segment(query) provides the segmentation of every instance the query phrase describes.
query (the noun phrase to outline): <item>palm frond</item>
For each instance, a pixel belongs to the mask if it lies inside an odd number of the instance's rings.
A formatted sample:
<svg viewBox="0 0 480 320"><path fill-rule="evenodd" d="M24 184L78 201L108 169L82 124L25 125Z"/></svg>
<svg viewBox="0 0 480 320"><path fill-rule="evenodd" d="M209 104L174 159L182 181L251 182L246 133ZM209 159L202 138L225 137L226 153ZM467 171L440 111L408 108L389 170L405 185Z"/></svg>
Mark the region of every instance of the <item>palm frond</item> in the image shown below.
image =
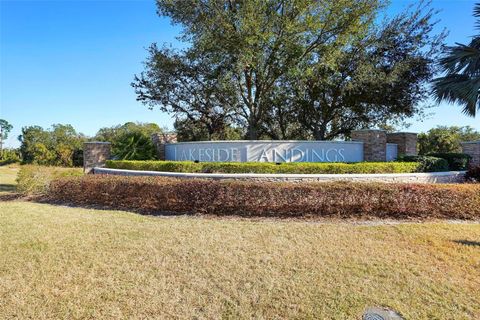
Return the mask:
<svg viewBox="0 0 480 320"><path fill-rule="evenodd" d="M475 117L477 109L480 110L479 94L480 92L480 35L478 35L467 45L457 43L457 45L447 48L445 54L439 61L439 65L444 75L433 80L432 93L435 95L438 102L445 101L463 106L463 113L470 116ZM478 20L476 24L478 29L480 29L480 3L477 3L474 8L474 15Z"/></svg>
<svg viewBox="0 0 480 320"><path fill-rule="evenodd" d="M474 7L474 8L473 12L474 10L473 16L478 19L476 23L476 28L479 29L480 29L480 3L476 3Z"/></svg>
<svg viewBox="0 0 480 320"><path fill-rule="evenodd" d="M475 117L476 111L479 107L480 78L472 79L465 75L453 74L455 75L449 75L435 79L433 83L433 91L437 98L437 102L446 101L450 103L456 103L464 106L463 113L470 116Z"/></svg>
<svg viewBox="0 0 480 320"><path fill-rule="evenodd" d="M443 70L450 74L457 73L464 73L472 75L479 72L480 68L480 37L474 39L471 45L456 44L457 46L447 48L446 54L439 62Z"/></svg>

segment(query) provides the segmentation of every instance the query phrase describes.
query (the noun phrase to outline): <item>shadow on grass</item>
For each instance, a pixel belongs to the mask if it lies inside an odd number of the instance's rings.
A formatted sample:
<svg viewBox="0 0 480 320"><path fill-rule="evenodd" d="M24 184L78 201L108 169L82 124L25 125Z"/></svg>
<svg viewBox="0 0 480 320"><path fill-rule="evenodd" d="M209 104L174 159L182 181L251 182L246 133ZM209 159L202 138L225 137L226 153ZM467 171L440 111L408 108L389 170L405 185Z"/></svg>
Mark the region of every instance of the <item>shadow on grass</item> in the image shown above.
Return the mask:
<svg viewBox="0 0 480 320"><path fill-rule="evenodd" d="M13 193L0 193L0 201L11 201L16 200L22 198L22 195L17 193L11 192Z"/></svg>
<svg viewBox="0 0 480 320"><path fill-rule="evenodd" d="M15 192L16 188L14 184L0 184L0 192Z"/></svg>
<svg viewBox="0 0 480 320"><path fill-rule="evenodd" d="M460 244L469 246L480 247L480 242L478 241L461 240L454 240L454 242Z"/></svg>
<svg viewBox="0 0 480 320"><path fill-rule="evenodd" d="M58 206L74 208L89 209L108 211L121 211L133 213L142 215L147 216L182 216L193 216L197 214L190 212L181 213L177 212L161 211L153 210L149 210L134 208L121 207L105 205L89 204L77 204L69 202L56 201L44 196L40 195L32 195L24 199L26 199L33 202Z"/></svg>

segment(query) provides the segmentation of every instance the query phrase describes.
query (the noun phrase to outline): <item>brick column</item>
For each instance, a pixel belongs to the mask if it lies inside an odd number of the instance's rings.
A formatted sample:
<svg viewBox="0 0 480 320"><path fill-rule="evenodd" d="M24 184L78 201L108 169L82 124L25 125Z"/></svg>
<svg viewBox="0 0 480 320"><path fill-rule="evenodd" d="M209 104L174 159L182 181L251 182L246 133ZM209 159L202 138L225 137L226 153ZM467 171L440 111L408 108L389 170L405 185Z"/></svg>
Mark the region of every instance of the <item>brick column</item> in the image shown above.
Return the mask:
<svg viewBox="0 0 480 320"><path fill-rule="evenodd" d="M108 159L110 158L111 146L110 142L86 142L83 149L84 157L84 173L90 173L94 167L103 167Z"/></svg>
<svg viewBox="0 0 480 320"><path fill-rule="evenodd" d="M398 155L417 155L417 133L398 132L400 133L387 133L387 143L392 143L398 145Z"/></svg>
<svg viewBox="0 0 480 320"><path fill-rule="evenodd" d="M382 162L386 161L386 147L387 141L386 132L383 130L356 130L352 132L352 141L363 141L364 161Z"/></svg>
<svg viewBox="0 0 480 320"><path fill-rule="evenodd" d="M158 160L165 160L165 144L170 143L175 143L177 142L177 138L176 134L162 133L155 133L151 135L151 137L152 141L155 146Z"/></svg>
<svg viewBox="0 0 480 320"><path fill-rule="evenodd" d="M474 141L472 142L467 142L461 143L462 147L462 152L471 156L472 158L470 161L470 165L476 165L474 166L480 165L480 141Z"/></svg>

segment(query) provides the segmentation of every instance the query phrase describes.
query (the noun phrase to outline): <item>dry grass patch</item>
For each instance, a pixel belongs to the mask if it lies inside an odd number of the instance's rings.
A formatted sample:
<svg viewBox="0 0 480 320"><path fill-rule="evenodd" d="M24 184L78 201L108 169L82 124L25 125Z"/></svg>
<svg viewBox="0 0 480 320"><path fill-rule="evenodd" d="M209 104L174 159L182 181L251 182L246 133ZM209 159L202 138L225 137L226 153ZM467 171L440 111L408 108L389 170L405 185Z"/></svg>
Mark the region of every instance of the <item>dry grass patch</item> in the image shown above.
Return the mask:
<svg viewBox="0 0 480 320"><path fill-rule="evenodd" d="M235 318L358 319L366 306L386 306L397 310L408 319L480 319L480 225L473 223L452 224L437 223L367 226L279 221L218 220L189 217L157 218L116 211L100 211L15 201L0 203L0 318L100 318L107 319L130 318Z"/></svg>
<svg viewBox="0 0 480 320"><path fill-rule="evenodd" d="M48 192L51 182L56 179L64 177L78 177L83 175L83 169L78 167L71 168L67 167L44 166L36 165L22 165L18 173L16 190L23 195L40 195Z"/></svg>
<svg viewBox="0 0 480 320"><path fill-rule="evenodd" d="M10 164L8 165L0 166L0 195L15 192L16 180L17 175L19 170L19 165L17 164Z"/></svg>

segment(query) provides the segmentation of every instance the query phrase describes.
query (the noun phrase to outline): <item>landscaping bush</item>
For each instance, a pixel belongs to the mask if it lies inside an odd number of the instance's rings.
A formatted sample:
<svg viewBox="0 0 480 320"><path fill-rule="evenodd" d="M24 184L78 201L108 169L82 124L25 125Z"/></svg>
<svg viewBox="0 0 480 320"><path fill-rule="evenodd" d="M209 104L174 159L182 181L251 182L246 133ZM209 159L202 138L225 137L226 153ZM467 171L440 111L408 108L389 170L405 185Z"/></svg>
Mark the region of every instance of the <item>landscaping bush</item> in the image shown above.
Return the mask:
<svg viewBox="0 0 480 320"><path fill-rule="evenodd" d="M107 168L135 170L173 172L206 173L279 173L302 174L344 174L367 173L406 173L417 172L419 167L419 163L407 162L371 162L349 163L285 163L277 164L273 163L247 162L202 162L198 163L185 161L123 161L111 160L106 163Z"/></svg>
<svg viewBox="0 0 480 320"><path fill-rule="evenodd" d="M120 209L135 210L154 213L159 212L183 214L198 214L289 217L320 217L327 216L350 217L412 218L430 218L471 219L480 217L480 185L476 184L443 185L439 184L396 184L374 183L287 183L228 181L192 179L185 180L161 177L131 177L107 175L88 175L81 178L59 179L52 181L49 192L50 199L59 202L80 205L92 205Z"/></svg>
<svg viewBox="0 0 480 320"><path fill-rule="evenodd" d="M0 151L0 166L20 162L21 160L19 151L15 149L4 149Z"/></svg>
<svg viewBox="0 0 480 320"><path fill-rule="evenodd" d="M476 165L478 166L470 166L465 176L466 180L472 182L479 182L480 184L480 165Z"/></svg>
<svg viewBox="0 0 480 320"><path fill-rule="evenodd" d="M152 134L161 134L162 130L156 123L141 123L127 122L126 124L110 127L106 127L99 130L94 138L95 141L111 142L111 154L114 159L131 160L144 160L157 159L156 154L156 148L152 139Z"/></svg>
<svg viewBox="0 0 480 320"><path fill-rule="evenodd" d="M449 166L447 160L441 158L429 156L402 156L397 160L404 162L413 162L418 163L418 172L438 172L449 171Z"/></svg>
<svg viewBox="0 0 480 320"><path fill-rule="evenodd" d="M427 155L430 156L444 159L448 162L449 170L453 171L466 170L468 167L469 162L471 158L469 155L461 153L432 153Z"/></svg>
<svg viewBox="0 0 480 320"><path fill-rule="evenodd" d="M17 191L26 195L39 194L43 194L47 192L51 181L57 178L73 176L79 176L83 175L83 169L79 168L71 168L55 167L32 165L22 165L18 174L17 181Z"/></svg>

